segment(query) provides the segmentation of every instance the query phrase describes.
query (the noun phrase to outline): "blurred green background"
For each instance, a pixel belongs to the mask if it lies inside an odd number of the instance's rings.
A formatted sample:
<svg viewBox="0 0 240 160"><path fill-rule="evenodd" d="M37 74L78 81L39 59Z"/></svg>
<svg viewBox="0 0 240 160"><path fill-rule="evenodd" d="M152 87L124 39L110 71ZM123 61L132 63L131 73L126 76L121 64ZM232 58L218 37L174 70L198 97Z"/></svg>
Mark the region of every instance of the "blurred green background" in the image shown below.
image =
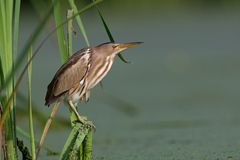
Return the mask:
<svg viewBox="0 0 240 160"><path fill-rule="evenodd" d="M240 0L121 0L105 0L99 6L116 41L120 42L143 41L144 45L124 51L125 58L131 61L131 64L124 64L118 57L107 77L103 81L103 90L100 86L94 87L89 104L79 104L79 112L93 121L97 127L97 132L93 134L94 159L98 160L109 159L128 160L137 159L142 160L146 159L157 160L190 160L194 159L204 160L236 160L240 158L240 84L240 42ZM47 87L56 71L60 66L60 61L56 37L53 36L43 47L33 63L33 99L38 106L38 110L47 116L51 109L44 106L44 99ZM41 20L41 14L33 9L43 10L44 1L39 1L39 6L32 6L30 2L24 1L20 23L20 49L31 32ZM106 33L95 9L82 14L83 20L92 46L108 41ZM51 129L47 138L46 145L57 151L61 151L70 129L70 121L67 128L63 122L54 121L55 127ZM76 51L86 46L82 36L76 26L76 34L73 40L73 50ZM69 115L68 110L63 104L57 116L68 119ZM17 120L27 129L27 120L20 114ZM37 138L39 138L42 128L35 117ZM27 94L27 83L22 83L21 90L22 94ZM54 26L51 20L46 29L46 33ZM83 6L90 1L79 2L79 9ZM41 159L58 159L54 156L46 156Z"/></svg>

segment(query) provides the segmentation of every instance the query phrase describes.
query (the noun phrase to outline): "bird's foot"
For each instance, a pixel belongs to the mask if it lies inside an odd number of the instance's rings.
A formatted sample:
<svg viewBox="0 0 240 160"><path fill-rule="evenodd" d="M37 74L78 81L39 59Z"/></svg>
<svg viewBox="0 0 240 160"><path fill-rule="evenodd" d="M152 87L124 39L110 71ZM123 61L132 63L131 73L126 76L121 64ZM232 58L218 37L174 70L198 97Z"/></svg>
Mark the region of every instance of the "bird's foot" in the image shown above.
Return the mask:
<svg viewBox="0 0 240 160"><path fill-rule="evenodd" d="M78 116L78 120L85 126L88 128L92 128L95 132L96 131L96 127L93 123L92 121L88 121L87 118L87 117L82 116Z"/></svg>
<svg viewBox="0 0 240 160"><path fill-rule="evenodd" d="M96 127L93 123L92 121L85 121L83 124L88 128L90 128L94 130L95 131L96 131Z"/></svg>

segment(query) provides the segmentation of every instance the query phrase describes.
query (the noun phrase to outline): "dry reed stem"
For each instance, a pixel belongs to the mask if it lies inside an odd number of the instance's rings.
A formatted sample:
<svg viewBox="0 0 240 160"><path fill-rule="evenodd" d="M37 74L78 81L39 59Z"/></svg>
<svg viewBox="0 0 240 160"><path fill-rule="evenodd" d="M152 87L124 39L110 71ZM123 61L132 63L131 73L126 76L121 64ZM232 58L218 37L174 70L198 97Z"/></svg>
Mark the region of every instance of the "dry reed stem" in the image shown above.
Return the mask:
<svg viewBox="0 0 240 160"><path fill-rule="evenodd" d="M40 152L40 150L43 144L49 129L53 119L61 103L61 99L58 99L54 105L52 109L51 113L45 125L44 130L42 134L41 138L37 146L36 151L37 149L36 154L36 158L37 160Z"/></svg>

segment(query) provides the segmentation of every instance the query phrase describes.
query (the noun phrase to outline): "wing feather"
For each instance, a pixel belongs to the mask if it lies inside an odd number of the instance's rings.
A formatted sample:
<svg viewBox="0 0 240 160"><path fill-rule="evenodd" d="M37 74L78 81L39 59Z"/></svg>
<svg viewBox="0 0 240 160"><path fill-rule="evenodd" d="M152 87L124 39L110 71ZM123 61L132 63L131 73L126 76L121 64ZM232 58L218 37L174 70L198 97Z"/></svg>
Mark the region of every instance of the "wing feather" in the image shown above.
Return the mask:
<svg viewBox="0 0 240 160"><path fill-rule="evenodd" d="M50 104L63 94L65 93L74 86L82 80L85 76L88 70L90 59L90 48L85 48L72 55L65 64L63 64L59 70L58 70L50 84L48 86L48 90L45 99L46 102L45 105L49 105Z"/></svg>

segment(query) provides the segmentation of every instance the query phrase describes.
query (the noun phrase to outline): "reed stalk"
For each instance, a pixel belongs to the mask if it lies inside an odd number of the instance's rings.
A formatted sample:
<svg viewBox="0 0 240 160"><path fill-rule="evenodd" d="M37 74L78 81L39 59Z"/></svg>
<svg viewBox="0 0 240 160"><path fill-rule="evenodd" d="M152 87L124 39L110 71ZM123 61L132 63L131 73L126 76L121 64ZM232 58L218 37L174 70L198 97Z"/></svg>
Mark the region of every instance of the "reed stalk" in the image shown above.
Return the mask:
<svg viewBox="0 0 240 160"><path fill-rule="evenodd" d="M12 34L13 26L13 22L12 24L13 16L13 11L14 1L12 0L1 0L0 3L0 39L1 45L0 43L1 69L2 74L1 87L6 82L7 78L11 72L13 68L13 32ZM9 113L7 117L6 115L6 121L4 125L4 129L6 146L6 157L4 158L11 159L17 159L16 144L15 115L13 109L13 105L12 103L9 107ZM5 89L3 95L4 98L1 98L1 104L3 104L3 110L7 109L6 108L7 100L10 98L13 91L14 82L13 77L9 80L8 86L7 84ZM2 131L3 127L0 127L1 131Z"/></svg>
<svg viewBox="0 0 240 160"><path fill-rule="evenodd" d="M31 89L32 83L32 62L31 62L28 68L28 105L29 121L29 128L30 142L31 146L32 160L35 160L36 159L35 150L35 143L33 123L32 106L32 87ZM32 47L31 47L29 52L28 59L29 61L32 56Z"/></svg>

